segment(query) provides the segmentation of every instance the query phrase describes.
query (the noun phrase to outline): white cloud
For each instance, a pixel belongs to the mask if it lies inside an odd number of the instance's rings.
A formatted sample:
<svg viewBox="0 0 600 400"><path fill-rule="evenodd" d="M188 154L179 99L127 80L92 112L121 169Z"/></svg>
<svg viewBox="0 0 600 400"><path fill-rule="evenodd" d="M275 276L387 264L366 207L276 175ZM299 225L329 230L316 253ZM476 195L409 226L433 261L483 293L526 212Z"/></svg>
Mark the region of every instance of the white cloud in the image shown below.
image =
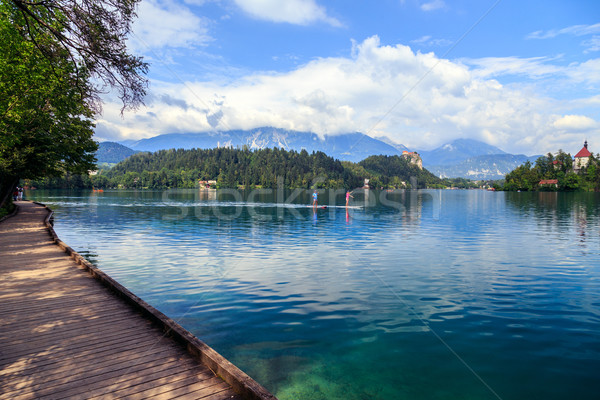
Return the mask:
<svg viewBox="0 0 600 400"><path fill-rule="evenodd" d="M593 35L592 37L581 42L581 46L585 48L584 53L587 53L600 51L600 36L596 35L600 33L600 23L589 25L576 25L560 29L544 31L539 31L533 32L526 36L527 39L551 39L561 35L575 36L577 37Z"/></svg>
<svg viewBox="0 0 600 400"><path fill-rule="evenodd" d="M556 30L540 31L533 32L526 36L527 39L547 39L554 38L561 35L583 36L593 34L600 33L600 23L590 25L576 25Z"/></svg>
<svg viewBox="0 0 600 400"><path fill-rule="evenodd" d="M430 35L426 35L411 41L411 43L419 45L431 46L440 47L445 47L450 46L453 42L447 39L435 39L430 36Z"/></svg>
<svg viewBox="0 0 600 400"><path fill-rule="evenodd" d="M598 128L599 124L594 120L586 116L580 115L566 115L555 120L553 126L562 131L589 131Z"/></svg>
<svg viewBox="0 0 600 400"><path fill-rule="evenodd" d="M139 4L138 16L133 25L133 34L128 46L137 52L146 52L152 49L158 49L166 47L173 48L188 48L205 44L212 40L208 32L207 21L197 16L188 8L171 0L145 0Z"/></svg>
<svg viewBox="0 0 600 400"><path fill-rule="evenodd" d="M375 36L353 45L352 57L333 57L318 59L287 73L264 73L249 75L232 83L190 82L183 84L152 83L153 96L146 109L137 114L126 114L122 121L119 115L120 104L108 103L104 110L104 117L98 121L99 136L104 133L114 136L117 129L123 138L146 137L164 133L241 129L269 126L327 134L333 134L360 131L374 137L387 136L414 149L432 148L456 138L478 139L515 153L540 154L560 148L569 149L570 134L581 135L598 124L590 117L577 110L576 102L567 103L541 96L531 88L503 85L490 77L496 74L526 70L531 75L530 65L544 66L543 59L504 60L501 67L490 67L499 59L470 60L478 68L472 70L465 64L438 58L432 53L419 53L404 45L386 46ZM591 62L578 65L578 79L598 66ZM597 107L597 99L580 99L580 107ZM577 142L584 140L577 136Z"/></svg>
<svg viewBox="0 0 600 400"><path fill-rule="evenodd" d="M582 42L581 45L586 48L585 53L600 51L600 36L593 35L590 39L589 39Z"/></svg>
<svg viewBox="0 0 600 400"><path fill-rule="evenodd" d="M445 7L445 3L444 0L435 0L428 2L421 5L421 10L426 11L432 11L443 8Z"/></svg>
<svg viewBox="0 0 600 400"><path fill-rule="evenodd" d="M288 0L284 1L278 0L234 0L237 5L248 14L258 19L281 23L287 23L301 25L306 25L317 22L323 22L338 27L342 24L336 19L327 15L326 9L319 5L313 0Z"/></svg>
<svg viewBox="0 0 600 400"><path fill-rule="evenodd" d="M573 64L569 66L565 73L569 76L573 82L578 83L583 83L587 84L591 86L600 84L600 59L591 59L579 64Z"/></svg>
<svg viewBox="0 0 600 400"><path fill-rule="evenodd" d="M468 65L476 67L472 73L481 78L485 78L496 77L504 75L519 75L526 76L530 78L538 78L564 72L564 68L548 63L556 59L545 57L519 58L521 57L486 57L477 59L462 59L461 61Z"/></svg>
<svg viewBox="0 0 600 400"><path fill-rule="evenodd" d="M597 92L600 85L600 59L590 59L584 62L565 65L560 64L561 58L539 57L526 58L512 57L488 57L477 59L461 59L460 62L472 67L471 71L475 77L482 79L498 78L505 76L519 77L527 79L530 85L534 85L539 82L539 92L553 92L558 94L569 91L575 86L581 91Z"/></svg>

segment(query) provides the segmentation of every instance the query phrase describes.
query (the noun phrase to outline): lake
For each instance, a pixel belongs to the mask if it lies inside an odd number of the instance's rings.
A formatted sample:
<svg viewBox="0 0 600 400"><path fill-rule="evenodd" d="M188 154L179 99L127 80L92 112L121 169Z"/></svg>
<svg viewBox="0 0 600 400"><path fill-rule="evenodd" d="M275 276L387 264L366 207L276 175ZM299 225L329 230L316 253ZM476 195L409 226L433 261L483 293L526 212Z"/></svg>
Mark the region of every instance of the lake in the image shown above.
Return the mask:
<svg viewBox="0 0 600 400"><path fill-rule="evenodd" d="M356 191L347 210L343 191L319 191L319 202L325 209L308 207L312 191L200 191L196 190L76 192L29 190L25 197L43 202L55 211L55 229L62 240L136 294L178 322L282 399L598 399L600 388L600 193L507 193L476 190Z"/></svg>

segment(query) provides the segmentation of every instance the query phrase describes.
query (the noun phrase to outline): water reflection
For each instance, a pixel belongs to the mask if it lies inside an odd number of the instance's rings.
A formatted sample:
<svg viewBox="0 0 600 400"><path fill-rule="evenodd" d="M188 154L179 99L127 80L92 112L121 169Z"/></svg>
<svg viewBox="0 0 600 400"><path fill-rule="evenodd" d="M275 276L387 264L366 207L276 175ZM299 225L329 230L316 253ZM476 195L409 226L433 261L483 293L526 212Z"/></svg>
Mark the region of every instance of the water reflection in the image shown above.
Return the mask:
<svg viewBox="0 0 600 400"><path fill-rule="evenodd" d="M548 192L541 192L537 193L507 193L507 204L522 215L530 215L535 219L540 231L554 234L558 233L575 241L574 235L578 237L577 241L583 246L591 235L595 235L598 231L600 208L600 193L570 193Z"/></svg>

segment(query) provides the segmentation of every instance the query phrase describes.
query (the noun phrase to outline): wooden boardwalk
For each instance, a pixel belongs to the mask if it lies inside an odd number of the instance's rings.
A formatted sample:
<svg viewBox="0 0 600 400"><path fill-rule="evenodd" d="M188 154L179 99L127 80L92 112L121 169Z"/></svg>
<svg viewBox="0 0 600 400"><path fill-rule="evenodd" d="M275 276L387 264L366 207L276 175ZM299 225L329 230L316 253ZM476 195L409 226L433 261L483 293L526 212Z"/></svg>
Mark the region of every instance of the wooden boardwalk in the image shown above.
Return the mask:
<svg viewBox="0 0 600 400"><path fill-rule="evenodd" d="M204 399L208 400L231 399L276 399L271 394L181 327L163 325L175 323L129 293L118 293L124 288L106 287L106 278L84 268L55 244L44 223L49 211L45 207L27 202L19 202L19 213L0 223L0 399Z"/></svg>

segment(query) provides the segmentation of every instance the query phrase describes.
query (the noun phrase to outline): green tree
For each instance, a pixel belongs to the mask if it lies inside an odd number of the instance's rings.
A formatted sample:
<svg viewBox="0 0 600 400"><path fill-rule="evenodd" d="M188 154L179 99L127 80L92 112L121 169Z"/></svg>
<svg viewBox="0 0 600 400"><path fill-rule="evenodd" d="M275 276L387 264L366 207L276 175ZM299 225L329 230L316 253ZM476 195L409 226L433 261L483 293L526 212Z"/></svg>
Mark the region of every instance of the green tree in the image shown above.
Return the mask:
<svg viewBox="0 0 600 400"><path fill-rule="evenodd" d="M531 161L527 161L522 165L517 168L506 175L505 179L504 190L515 191L519 190L524 191L530 191L534 190L541 179L541 176L538 169L532 167Z"/></svg>
<svg viewBox="0 0 600 400"><path fill-rule="evenodd" d="M564 178L559 179L559 189L565 191L576 191L580 189L581 185L581 180L580 176L572 172L570 172L564 176Z"/></svg>
<svg viewBox="0 0 600 400"><path fill-rule="evenodd" d="M146 81L142 77L148 66L138 58L128 55L124 45L134 13L134 7L138 0L124 0L117 2L109 0L54 0L38 1L7 0L0 3L0 208L9 198L10 192L20 179L33 179L45 176L61 175L65 172L83 173L94 167L97 144L92 140L93 130L92 118L100 109L100 94L108 87L117 87L124 108L139 106L145 93Z"/></svg>
<svg viewBox="0 0 600 400"><path fill-rule="evenodd" d="M4 204L11 190L18 182L20 178L36 178L61 174L65 171L83 172L94 167L96 144L92 139L93 127L91 120L93 113L83 100L80 88L74 87L69 79L71 75L85 73L65 57L51 62L41 54L32 42L23 39L23 28L16 24L8 17L6 3L1 3L0 9L0 92L4 95L0 96L0 144L0 205ZM39 36L37 40L41 42L51 39Z"/></svg>

